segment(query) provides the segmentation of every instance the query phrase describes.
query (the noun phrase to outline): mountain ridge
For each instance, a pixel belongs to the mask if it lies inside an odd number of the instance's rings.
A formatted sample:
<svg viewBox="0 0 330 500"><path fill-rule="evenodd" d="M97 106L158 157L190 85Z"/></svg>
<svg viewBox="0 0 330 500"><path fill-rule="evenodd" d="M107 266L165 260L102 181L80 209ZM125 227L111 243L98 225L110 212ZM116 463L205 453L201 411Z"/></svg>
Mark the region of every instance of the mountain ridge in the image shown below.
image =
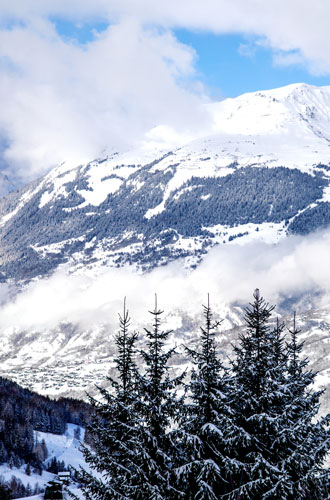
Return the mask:
<svg viewBox="0 0 330 500"><path fill-rule="evenodd" d="M0 272L3 280L28 280L51 273L65 263L72 273L88 267L132 265L144 271L182 257L187 267L197 266L209 248L241 238L243 242L256 238L274 243L288 234L306 234L330 223L330 87L320 88L299 84L272 91L258 92L213 104L215 126L213 135L197 139L181 147L160 155L144 148L123 153L115 153L83 165L74 166L63 163L39 180L0 200Z"/></svg>

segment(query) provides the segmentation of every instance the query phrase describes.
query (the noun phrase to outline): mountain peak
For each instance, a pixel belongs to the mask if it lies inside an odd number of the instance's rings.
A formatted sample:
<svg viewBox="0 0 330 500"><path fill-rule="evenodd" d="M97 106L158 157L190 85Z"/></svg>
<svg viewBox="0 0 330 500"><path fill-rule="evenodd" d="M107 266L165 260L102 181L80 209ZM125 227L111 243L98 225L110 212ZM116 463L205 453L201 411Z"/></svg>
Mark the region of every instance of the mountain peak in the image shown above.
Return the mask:
<svg viewBox="0 0 330 500"><path fill-rule="evenodd" d="M319 88L303 84L296 84L278 89L247 94L208 106L214 118L214 133L195 140L167 152L136 150L111 154L83 165L62 164L40 180L5 198L0 203L0 272L3 280L11 278L28 279L51 272L65 262L72 271L92 267L132 264L144 270L183 257L188 266L194 266L212 245L232 242L238 236L242 242L257 238L274 243L288 234L310 232L330 220L330 87Z"/></svg>
<svg viewBox="0 0 330 500"><path fill-rule="evenodd" d="M330 86L317 86L309 84L302 82L298 82L272 89L262 90L250 92L245 93L233 99L238 99L247 96L268 97L273 98L271 97L285 98L291 95L295 95L296 94L300 95L304 94L306 95L315 93L330 92Z"/></svg>
<svg viewBox="0 0 330 500"><path fill-rule="evenodd" d="M250 135L265 136L282 136L282 142L291 142L292 138L296 142L306 142L309 135L309 142L314 142L316 138L324 138L327 142L330 138L330 86L317 87L302 83L298 83L275 89L244 94L236 98L231 98L214 104L209 107L215 122L214 132L220 134ZM295 149L299 149L296 143Z"/></svg>

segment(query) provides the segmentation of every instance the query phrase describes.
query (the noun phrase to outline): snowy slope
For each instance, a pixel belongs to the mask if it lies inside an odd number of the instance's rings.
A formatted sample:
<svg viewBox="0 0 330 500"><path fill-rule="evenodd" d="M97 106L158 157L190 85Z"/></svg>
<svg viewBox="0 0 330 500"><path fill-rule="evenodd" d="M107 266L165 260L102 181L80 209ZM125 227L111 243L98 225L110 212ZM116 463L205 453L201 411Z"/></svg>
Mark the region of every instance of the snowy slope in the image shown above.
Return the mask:
<svg viewBox="0 0 330 500"><path fill-rule="evenodd" d="M40 442L44 439L46 444L49 455L46 462L50 462L55 456L58 461L64 461L65 465L77 468L81 465L86 470L90 470L83 457L80 447L80 442L74 436L78 426L73 424L67 424L67 429L64 435L57 435L49 433L39 432L35 432L35 438ZM0 475L4 482L9 482L13 476L20 480L24 486L31 485L32 491L37 484L40 488L44 488L47 483L57 477L52 473L43 470L42 475L31 472L30 476L25 473L26 464L19 468L11 468L6 464L0 465ZM84 439L84 428L80 427L81 439L81 443ZM37 495L29 498L41 499L43 495Z"/></svg>
<svg viewBox="0 0 330 500"><path fill-rule="evenodd" d="M330 132L330 87L315 87L304 84L297 84L269 91L245 94L236 98L208 105L214 121L214 135L198 139L173 151L154 154L152 150L140 149L114 155L93 162L84 168L89 171L85 178L88 185L87 189L79 189L79 194L85 199L81 205L99 206L109 194L118 191L123 181L140 167L157 160L152 171L165 170L178 163L180 167L165 192L164 201L168 198L169 193L179 187L193 176L222 176L234 172L230 165L236 161L240 166L254 165L285 166L310 172L317 163L329 164ZM64 163L45 177L38 189L46 185L52 188L41 197L40 207L55 200L66 192L64 184L75 179L77 168ZM163 160L157 161L163 155ZM115 177L105 179L111 175Z"/></svg>
<svg viewBox="0 0 330 500"><path fill-rule="evenodd" d="M67 424L67 429L64 435L59 435L37 431L36 435L40 443L44 438L49 454L47 462L51 462L52 458L56 457L57 461L64 461L66 466L72 465L75 468L79 468L79 465L83 465L86 470L88 468L80 448L81 447L80 442L84 442L84 428L80 427L80 438L79 440L75 438L75 431L79 426L72 424Z"/></svg>
<svg viewBox="0 0 330 500"><path fill-rule="evenodd" d="M9 482L13 475L22 482L25 487L29 484L32 489L33 490L37 484L40 488L44 488L46 483L54 478L54 474L50 473L46 471L43 471L42 476L38 474L31 472L31 475L27 475L25 472L26 465L24 465L18 469L14 467L10 468L7 464L2 464L0 467L0 475L3 479L3 482ZM36 498L40 498L37 495Z"/></svg>
<svg viewBox="0 0 330 500"><path fill-rule="evenodd" d="M165 170L175 163L179 163L180 167L166 193L177 188L193 176L220 176L229 174L233 169L222 170L237 161L241 166L256 164L274 166L285 166L309 171L318 163L329 164L330 132L330 87L315 87L304 84L296 84L269 91L245 94L236 98L208 105L214 121L214 135L198 139L173 151L161 161L155 164L153 171ZM84 199L84 204L96 206L104 201L108 193L113 193L119 189L122 179L126 178L141 166L157 160L167 152L155 154L144 148L115 155L90 163L87 177L88 189L78 190ZM43 184L54 184L53 189L42 198L41 206L54 200L65 192L63 186L69 181L75 178L76 167L64 163L45 177ZM103 179L111 174L119 177Z"/></svg>
<svg viewBox="0 0 330 500"><path fill-rule="evenodd" d="M171 151L159 152L144 143L140 148L107 156L83 165L61 164L43 178L0 200L0 271L2 279L29 280L37 276L47 275L63 263L69 264L70 272L105 266L134 265L143 271L183 257L187 267L196 266L210 247L244 236L243 243L253 238L275 243L288 234L306 234L330 223L330 86L321 88L298 84L270 91L253 93L209 105L214 124L212 134L195 140Z"/></svg>

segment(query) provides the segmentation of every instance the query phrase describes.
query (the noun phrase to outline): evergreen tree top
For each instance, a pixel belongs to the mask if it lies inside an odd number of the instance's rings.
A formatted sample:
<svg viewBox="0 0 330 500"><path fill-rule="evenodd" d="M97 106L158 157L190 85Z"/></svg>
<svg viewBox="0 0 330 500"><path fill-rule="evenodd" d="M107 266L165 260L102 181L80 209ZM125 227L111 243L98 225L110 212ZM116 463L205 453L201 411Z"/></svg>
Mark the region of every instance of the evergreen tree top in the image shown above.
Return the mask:
<svg viewBox="0 0 330 500"><path fill-rule="evenodd" d="M115 337L115 341L118 351L117 357L115 359L116 366L118 371L121 386L117 386L117 390L122 390L124 399L127 397L133 382L133 375L135 368L134 358L135 350L135 346L138 336L136 332L129 333L130 321L129 311L126 308L126 298L125 296L123 306L123 314L118 313L119 319L119 331Z"/></svg>

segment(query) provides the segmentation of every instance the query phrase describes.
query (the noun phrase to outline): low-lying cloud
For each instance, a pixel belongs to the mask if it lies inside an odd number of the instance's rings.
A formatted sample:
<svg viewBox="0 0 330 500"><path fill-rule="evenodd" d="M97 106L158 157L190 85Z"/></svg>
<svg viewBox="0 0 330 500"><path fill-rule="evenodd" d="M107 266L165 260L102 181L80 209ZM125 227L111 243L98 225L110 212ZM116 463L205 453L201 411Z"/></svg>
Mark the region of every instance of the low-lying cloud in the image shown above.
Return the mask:
<svg viewBox="0 0 330 500"><path fill-rule="evenodd" d="M205 303L209 292L214 310L222 314L232 303L246 305L251 299L253 290L258 287L268 302L280 304L287 298L292 299L306 296L313 307L325 307L329 305L330 279L329 252L330 242L330 231L323 231L307 237L289 237L277 245L272 246L261 243L255 243L244 246L234 245L226 245L212 249L198 268L193 271L184 270L181 262L176 262L143 275L135 273L128 269L104 269L102 273L95 277L86 275L67 275L64 270L56 272L52 277L31 283L28 287L13 299L8 300L8 288L5 284L0 287L0 297L3 303L0 313L0 328L31 329L55 328L61 322L72 322L87 328L104 323L116 324L118 312L122 310L123 298L126 296L134 324L143 324L148 316L147 311L153 308L155 292L157 293L159 305L167 313L182 311L190 316L201 315L201 305Z"/></svg>

